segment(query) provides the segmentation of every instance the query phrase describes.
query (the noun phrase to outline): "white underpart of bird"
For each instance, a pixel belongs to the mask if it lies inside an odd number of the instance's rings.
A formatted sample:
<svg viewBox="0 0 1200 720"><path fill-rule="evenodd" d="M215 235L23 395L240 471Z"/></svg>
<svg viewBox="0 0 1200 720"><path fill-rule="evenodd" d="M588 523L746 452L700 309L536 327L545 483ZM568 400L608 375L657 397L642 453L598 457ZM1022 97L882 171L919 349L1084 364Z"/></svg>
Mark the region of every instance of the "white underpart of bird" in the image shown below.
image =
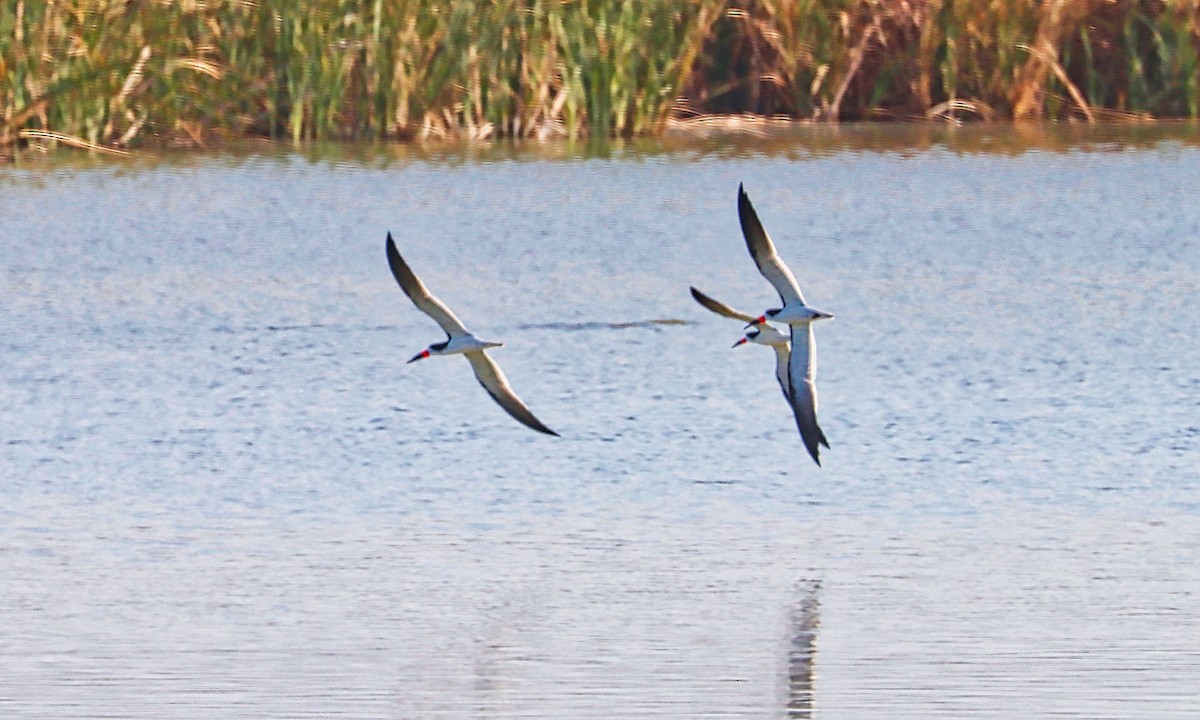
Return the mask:
<svg viewBox="0 0 1200 720"><path fill-rule="evenodd" d="M750 324L761 324L768 320L788 324L791 329L791 343L788 361L788 395L802 440L815 463L820 466L819 445L830 446L817 421L818 402L815 381L817 363L815 341L811 326L814 321L833 318L832 314L808 306L792 272L779 257L773 243L763 227L742 185L739 185L738 200L739 218L748 249L760 272L773 286L781 298L783 307L769 309L757 318L753 318Z"/></svg>
<svg viewBox="0 0 1200 720"><path fill-rule="evenodd" d="M755 344L770 347L774 352L776 359L776 377L785 398L791 404L789 393L788 366L790 347L790 336L768 323L756 323L751 315L735 310L700 291L694 287L690 287L691 294L698 303L715 314L749 323L753 326L732 346L737 347L744 344Z"/></svg>
<svg viewBox="0 0 1200 720"><path fill-rule="evenodd" d="M439 300L430 293L400 255L389 231L386 243L387 258L392 272L401 288L417 308L433 319L448 335L447 341L432 344L409 360L408 363L435 356L462 354L471 364L475 377L497 404L515 419L533 430L555 436L559 435L539 421L513 391L501 369L485 352L489 348L501 347L503 343L481 340L468 331L459 319Z"/></svg>
<svg viewBox="0 0 1200 720"><path fill-rule="evenodd" d="M733 347L748 343L763 345L771 348L774 352L776 360L775 375L785 399L790 403L789 390L789 368L790 346L789 336L784 334L771 326L764 324L748 331L744 337L735 343Z"/></svg>

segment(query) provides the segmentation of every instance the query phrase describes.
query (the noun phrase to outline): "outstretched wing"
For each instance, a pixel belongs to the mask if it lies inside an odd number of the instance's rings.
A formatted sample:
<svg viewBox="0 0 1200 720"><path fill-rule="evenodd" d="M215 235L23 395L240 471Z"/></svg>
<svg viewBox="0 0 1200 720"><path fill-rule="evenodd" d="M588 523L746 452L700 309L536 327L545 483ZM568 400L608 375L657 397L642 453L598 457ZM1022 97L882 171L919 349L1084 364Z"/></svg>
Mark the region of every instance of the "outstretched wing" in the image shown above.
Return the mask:
<svg viewBox="0 0 1200 720"><path fill-rule="evenodd" d="M390 233L388 231L386 246L388 262L394 276L404 292L420 310L429 316L452 338L468 334L468 332L460 320L439 300L431 294L402 258L397 249Z"/></svg>
<svg viewBox="0 0 1200 720"><path fill-rule="evenodd" d="M820 467L819 444L828 448L829 444L818 423L817 416L818 403L815 382L816 367L815 342L810 323L802 326L792 326L791 350L788 363L788 376L789 398L800 434L807 450L816 464Z"/></svg>
<svg viewBox="0 0 1200 720"><path fill-rule="evenodd" d="M775 288L785 305L806 304L796 280L789 268L780 259L771 240L762 225L742 185L739 185L738 204L739 218L748 249L760 272Z"/></svg>
<svg viewBox="0 0 1200 720"><path fill-rule="evenodd" d="M775 373L778 382L785 398L791 407L791 400L789 382L789 361L790 351L788 345L771 345L772 349L775 351L776 359L776 368Z"/></svg>
<svg viewBox="0 0 1200 720"><path fill-rule="evenodd" d="M712 312L725 317L739 320L746 323L750 323L757 319L753 316L739 312L703 293L694 287L690 287L691 294L696 301L701 305Z"/></svg>
<svg viewBox="0 0 1200 720"><path fill-rule="evenodd" d="M513 392L500 368L483 350L464 353L470 363L477 379L493 399L509 414L515 419L533 430L558 437L558 434L539 421L519 398Z"/></svg>

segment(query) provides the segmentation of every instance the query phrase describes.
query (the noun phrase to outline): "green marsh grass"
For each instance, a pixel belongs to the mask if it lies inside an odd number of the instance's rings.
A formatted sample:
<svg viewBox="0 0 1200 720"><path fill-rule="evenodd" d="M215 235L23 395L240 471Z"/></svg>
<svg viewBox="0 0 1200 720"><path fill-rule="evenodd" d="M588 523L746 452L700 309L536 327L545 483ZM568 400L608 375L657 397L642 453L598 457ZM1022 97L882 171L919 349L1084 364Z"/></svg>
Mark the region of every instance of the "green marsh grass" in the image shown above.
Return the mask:
<svg viewBox="0 0 1200 720"><path fill-rule="evenodd" d="M659 133L672 117L745 113L813 120L919 119L1200 117L1200 5L1194 0L1019 0L981 3L958 0L399 0L6 0L0 3L0 146L67 137L80 146L122 147L147 142L200 146L224 137L257 136L298 140L378 138L621 136Z"/></svg>

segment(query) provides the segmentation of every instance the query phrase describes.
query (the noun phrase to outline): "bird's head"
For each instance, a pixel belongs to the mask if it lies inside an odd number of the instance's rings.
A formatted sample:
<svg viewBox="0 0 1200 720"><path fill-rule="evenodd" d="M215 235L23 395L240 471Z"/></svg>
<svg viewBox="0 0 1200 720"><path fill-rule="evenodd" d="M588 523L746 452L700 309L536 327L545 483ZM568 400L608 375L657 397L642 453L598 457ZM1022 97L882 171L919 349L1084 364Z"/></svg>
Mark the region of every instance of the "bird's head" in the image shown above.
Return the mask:
<svg viewBox="0 0 1200 720"><path fill-rule="evenodd" d="M769 309L764 314L759 316L746 325L747 328L757 325L766 323L768 319L772 318L779 313L781 309Z"/></svg>
<svg viewBox="0 0 1200 720"><path fill-rule="evenodd" d="M735 347L734 348L752 341L760 335L760 331L756 329L749 331L731 347Z"/></svg>
<svg viewBox="0 0 1200 720"><path fill-rule="evenodd" d="M416 361L427 358L433 355L441 355L446 350L450 343L449 338L445 341L432 344L409 360L408 363L416 362Z"/></svg>

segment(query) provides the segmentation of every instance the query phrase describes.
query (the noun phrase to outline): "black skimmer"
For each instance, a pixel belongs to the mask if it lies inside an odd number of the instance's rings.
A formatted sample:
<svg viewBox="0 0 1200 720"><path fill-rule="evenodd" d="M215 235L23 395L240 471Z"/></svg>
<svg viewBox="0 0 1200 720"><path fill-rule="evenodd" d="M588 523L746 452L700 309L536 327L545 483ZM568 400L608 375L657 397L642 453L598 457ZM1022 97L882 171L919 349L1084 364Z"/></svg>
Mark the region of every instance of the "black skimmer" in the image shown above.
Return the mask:
<svg viewBox="0 0 1200 720"><path fill-rule="evenodd" d="M750 323L755 327L746 332L744 336L732 346L736 347L749 343L767 346L774 350L776 357L776 377L785 398L791 407L789 392L788 370L790 338L770 324L763 322L755 322L751 315L737 311L705 294L694 287L690 287L692 296L699 304L718 315Z"/></svg>
<svg viewBox="0 0 1200 720"><path fill-rule="evenodd" d="M486 341L476 338L445 305L430 293L401 257L389 231L387 235L386 250L390 268L401 288L419 310L431 317L449 335L446 341L433 344L410 359L408 363L433 356L463 354L470 363L476 378L496 403L515 419L533 430L555 436L559 435L539 421L512 390L502 371L485 352L488 348L500 347L503 343Z"/></svg>
<svg viewBox="0 0 1200 720"><path fill-rule="evenodd" d="M762 324L769 320L788 324L791 330L791 345L788 362L788 394L801 437L814 462L820 466L819 445L830 446L817 421L818 400L815 379L817 366L815 341L811 324L819 320L833 318L832 314L808 307L793 274L778 256L773 243L761 223L742 185L739 185L738 202L739 219L749 251L760 272L774 286L782 301L784 307L767 310L764 314L752 319L748 325Z"/></svg>

